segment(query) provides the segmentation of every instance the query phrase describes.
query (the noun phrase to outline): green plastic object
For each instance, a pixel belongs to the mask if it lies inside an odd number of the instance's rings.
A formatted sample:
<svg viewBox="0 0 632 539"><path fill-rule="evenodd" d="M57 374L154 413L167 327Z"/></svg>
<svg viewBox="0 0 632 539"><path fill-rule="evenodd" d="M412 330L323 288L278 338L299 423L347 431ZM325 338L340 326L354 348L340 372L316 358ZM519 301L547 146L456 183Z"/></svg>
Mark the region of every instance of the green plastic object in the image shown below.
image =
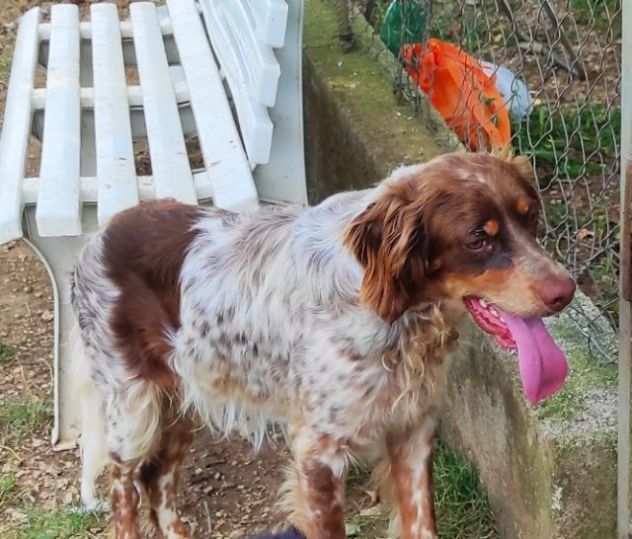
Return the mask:
<svg viewBox="0 0 632 539"><path fill-rule="evenodd" d="M398 56L402 45L410 43L421 43L425 40L426 18L422 2L422 0L393 0L388 7L385 13L380 33L380 37L390 51L396 56Z"/></svg>

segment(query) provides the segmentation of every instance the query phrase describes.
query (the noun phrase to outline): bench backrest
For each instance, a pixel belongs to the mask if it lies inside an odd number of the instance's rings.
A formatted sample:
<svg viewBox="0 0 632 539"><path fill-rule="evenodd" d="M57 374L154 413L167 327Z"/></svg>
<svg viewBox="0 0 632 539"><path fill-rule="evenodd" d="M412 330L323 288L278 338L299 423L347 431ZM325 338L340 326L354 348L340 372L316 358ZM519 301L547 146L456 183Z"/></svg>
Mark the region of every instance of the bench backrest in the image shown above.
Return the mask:
<svg viewBox="0 0 632 539"><path fill-rule="evenodd" d="M258 199L306 203L303 145L301 70L302 0L170 0L160 9L150 2L131 3L129 21L120 21L115 5L107 3L92 4L90 22L81 22L76 5L53 5L50 22L43 22L38 7L26 13L20 23L10 78L4 124L0 139L0 243L21 237L23 206L34 204L39 235L44 236L82 235L81 207L97 203L99 225L114 213L148 198L171 197L192 204L212 199L216 205L237 210L255 205ZM151 159L151 175L136 172L133 141L146 135ZM24 177L31 132L42 141L39 176ZM191 169L185 143L186 135L197 135L204 164L203 169ZM38 61L47 68L45 88L36 88L35 78ZM129 68L135 66L138 80L130 79Z"/></svg>

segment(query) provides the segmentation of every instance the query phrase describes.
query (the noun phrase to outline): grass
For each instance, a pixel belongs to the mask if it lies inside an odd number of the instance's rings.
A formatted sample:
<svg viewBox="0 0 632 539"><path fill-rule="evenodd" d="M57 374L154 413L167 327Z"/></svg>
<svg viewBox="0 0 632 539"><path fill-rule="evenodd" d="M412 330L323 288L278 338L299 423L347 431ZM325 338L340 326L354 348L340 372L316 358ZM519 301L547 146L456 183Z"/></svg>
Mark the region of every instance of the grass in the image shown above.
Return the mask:
<svg viewBox="0 0 632 539"><path fill-rule="evenodd" d="M82 513L70 510L43 511L34 507L24 506L20 496L20 491L15 474L12 472L0 473L0 538L5 539L84 539L96 537L92 530L104 528L104 523L96 513ZM17 449L22 438L39 429L49 421L50 409L46 403L37 400L29 401L16 401L2 400L0 404L0 443L4 442L3 438L9 440L8 444ZM10 506L18 516L9 521L1 513Z"/></svg>
<svg viewBox="0 0 632 539"><path fill-rule="evenodd" d="M433 474L434 480L434 496L439 539L497 539L498 535L488 498L480 481L475 467L458 454L441 443L437 443L434 458ZM388 526L388 515L385 510L378 507L363 511L349 519L346 530L347 536L359 539L371 539L383 537ZM350 482L356 484L367 480L357 469L351 469Z"/></svg>
<svg viewBox="0 0 632 539"><path fill-rule="evenodd" d="M95 533L90 530L99 530L103 529L103 523L95 513L85 513L68 510L52 511L45 511L30 509L25 512L24 521L17 527L6 529L2 534L3 539L84 539L95 537Z"/></svg>
<svg viewBox="0 0 632 539"><path fill-rule="evenodd" d="M487 496L482 486L477 472L473 465L439 442L435 453L434 466L435 503L439 538L444 539L494 539L498 537L493 516Z"/></svg>
<svg viewBox="0 0 632 539"><path fill-rule="evenodd" d="M594 24L597 29L604 30L608 30L610 26L610 21L613 20L612 28L616 36L621 36L621 8L622 2L619 0L570 0L570 5L577 24L590 26Z"/></svg>
<svg viewBox="0 0 632 539"><path fill-rule="evenodd" d="M535 156L537 169L550 172L556 169L559 176L574 179L584 175L595 175L603 173L604 165L593 161L601 161L611 163L617 159L617 149L620 144L621 112L620 107L606 107L600 104L589 104L578 110L573 108L563 109L552 109L546 105L536 106L526 120L512 126L514 148L520 153ZM592 161L584 158L584 156L593 157Z"/></svg>
<svg viewBox="0 0 632 539"><path fill-rule="evenodd" d="M9 501L17 489L17 483L15 475L12 473L2 473L0 476L0 512Z"/></svg>
<svg viewBox="0 0 632 539"><path fill-rule="evenodd" d="M0 365L8 363L15 357L15 349L11 346L0 343Z"/></svg>
<svg viewBox="0 0 632 539"><path fill-rule="evenodd" d="M19 439L32 432L39 429L48 422L51 415L49 404L39 400L23 401L0 400L0 436L5 436Z"/></svg>

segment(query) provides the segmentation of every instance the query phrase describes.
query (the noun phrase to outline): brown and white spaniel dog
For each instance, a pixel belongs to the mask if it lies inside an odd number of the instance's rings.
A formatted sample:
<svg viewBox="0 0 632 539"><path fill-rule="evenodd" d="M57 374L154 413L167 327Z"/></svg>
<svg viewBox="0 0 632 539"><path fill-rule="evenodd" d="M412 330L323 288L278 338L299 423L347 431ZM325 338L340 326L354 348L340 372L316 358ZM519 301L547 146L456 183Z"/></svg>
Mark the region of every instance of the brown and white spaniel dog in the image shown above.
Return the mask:
<svg viewBox="0 0 632 539"><path fill-rule="evenodd" d="M138 539L137 514L140 491L146 494L155 522L166 539L189 538L174 503L179 467L192 437L192 426L200 420L218 435L239 431L260 446L271 422L286 425L294 460L282 496L292 528L279 538L344 539L344 475L353 456L371 457L396 510L400 538L436 539L431 470L433 439L445 389L447 354L458 338L457 325L466 312L503 347L517 350L526 397L534 403L559 389L567 373L566 359L547 332L541 318L561 311L572 299L576 287L571 277L538 246L535 237L539 203L528 160L479 154L449 154L425 164L400 168L375 188L335 195L313 208L263 207L253 213L239 214L163 201L146 203L118 214L83 250L73 276L73 300L84 349L83 370L82 499L87 506L95 506L94 483L106 456L113 470L112 509L117 539Z"/></svg>

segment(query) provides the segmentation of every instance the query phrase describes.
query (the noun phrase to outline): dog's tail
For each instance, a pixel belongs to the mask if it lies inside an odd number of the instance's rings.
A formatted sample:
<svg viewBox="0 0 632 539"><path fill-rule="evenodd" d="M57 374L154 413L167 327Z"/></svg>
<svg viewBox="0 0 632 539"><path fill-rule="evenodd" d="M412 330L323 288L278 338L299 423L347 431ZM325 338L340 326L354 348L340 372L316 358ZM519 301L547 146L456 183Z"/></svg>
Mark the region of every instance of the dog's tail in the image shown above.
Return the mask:
<svg viewBox="0 0 632 539"><path fill-rule="evenodd" d="M74 369L72 378L75 390L73 394L77 395L81 418L81 434L79 443L82 463L81 482L81 501L86 510L96 510L102 508L102 504L96 496L96 480L107 464L108 460L105 436L105 407L101 393L92 378L91 362L85 353L80 336L79 329L75 326L72 330Z"/></svg>

